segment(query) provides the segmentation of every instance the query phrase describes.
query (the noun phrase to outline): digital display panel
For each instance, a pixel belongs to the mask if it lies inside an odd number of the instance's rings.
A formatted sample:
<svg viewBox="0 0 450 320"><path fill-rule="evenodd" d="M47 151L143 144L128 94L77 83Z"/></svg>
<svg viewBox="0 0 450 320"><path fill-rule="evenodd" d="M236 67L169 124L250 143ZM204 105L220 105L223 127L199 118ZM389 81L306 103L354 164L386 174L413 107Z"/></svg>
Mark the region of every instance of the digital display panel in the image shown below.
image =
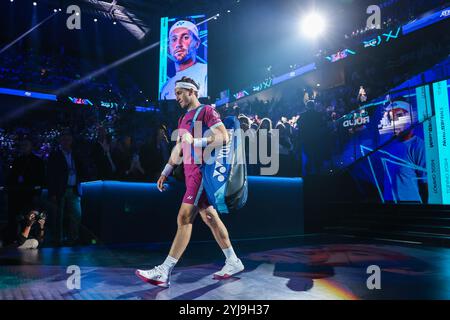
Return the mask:
<svg viewBox="0 0 450 320"><path fill-rule="evenodd" d="M170 18L166 17L161 19L160 65L159 74L159 100L175 100L175 82L183 77L187 77L192 79L199 85L199 98L204 98L208 96L208 63L207 59L208 45L208 36L207 23L205 22L205 15L199 15L190 17L174 18Z"/></svg>

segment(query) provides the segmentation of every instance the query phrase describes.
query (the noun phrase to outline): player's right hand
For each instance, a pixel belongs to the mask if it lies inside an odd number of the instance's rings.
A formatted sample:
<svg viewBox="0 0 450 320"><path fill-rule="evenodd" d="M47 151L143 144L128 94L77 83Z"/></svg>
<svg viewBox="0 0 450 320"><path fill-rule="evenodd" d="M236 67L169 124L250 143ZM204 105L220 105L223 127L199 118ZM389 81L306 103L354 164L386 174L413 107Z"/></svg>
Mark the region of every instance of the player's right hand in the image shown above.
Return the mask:
<svg viewBox="0 0 450 320"><path fill-rule="evenodd" d="M164 184L167 180L167 177L163 175L161 175L157 182L157 187L160 192L162 192L166 190L166 186L165 188Z"/></svg>
<svg viewBox="0 0 450 320"><path fill-rule="evenodd" d="M182 137L182 143L187 143L185 144L192 145L194 143L194 139L192 135L189 133L185 133Z"/></svg>

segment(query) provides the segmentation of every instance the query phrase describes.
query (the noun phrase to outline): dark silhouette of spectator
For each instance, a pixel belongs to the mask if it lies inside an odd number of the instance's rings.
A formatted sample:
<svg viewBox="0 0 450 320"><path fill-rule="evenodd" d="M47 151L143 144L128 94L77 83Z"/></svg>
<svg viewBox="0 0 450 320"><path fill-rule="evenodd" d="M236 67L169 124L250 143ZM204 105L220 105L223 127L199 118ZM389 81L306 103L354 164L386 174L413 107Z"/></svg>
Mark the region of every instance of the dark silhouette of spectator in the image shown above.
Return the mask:
<svg viewBox="0 0 450 320"><path fill-rule="evenodd" d="M6 220L7 212L6 208L5 185L6 182L5 179L4 171L3 162L0 156L0 216L1 214L0 219L2 220ZM0 231L0 247L2 246L3 232L3 225Z"/></svg>
<svg viewBox="0 0 450 320"><path fill-rule="evenodd" d="M262 143L266 143L267 147L267 155L272 155L271 142L272 144L272 122L271 120L267 118L263 118L260 122L259 128L256 136L258 140L258 148L261 148L262 144ZM260 163L256 164L247 164L248 172L253 175L259 175L260 173L260 167L263 166ZM265 139L267 141L261 141L261 139Z"/></svg>
<svg viewBox="0 0 450 320"><path fill-rule="evenodd" d="M272 130L272 122L271 120L267 118L263 118L260 122L260 124L258 130L265 130L267 131L268 143L268 152L270 155L271 150L270 149L271 143L270 145Z"/></svg>
<svg viewBox="0 0 450 320"><path fill-rule="evenodd" d="M290 170L289 175L295 177L301 176L302 159L301 152L301 146L298 137L298 120L301 116L298 114L296 114L288 121L290 126L289 128L290 134L290 139L292 143L292 153L291 155L292 161L290 165Z"/></svg>
<svg viewBox="0 0 450 320"><path fill-rule="evenodd" d="M150 135L147 139L144 144L140 149L139 154L142 167L145 173L145 181L156 181L159 177L159 172L161 168L157 167L161 160L158 156L156 145L156 139L154 135Z"/></svg>
<svg viewBox="0 0 450 320"><path fill-rule="evenodd" d="M69 132L64 132L60 137L60 148L50 155L48 163L48 194L51 201L53 203L55 212L53 216L54 238L55 244L59 246L63 240L68 245L75 245L79 240L79 231L81 219L81 206L80 202L81 190L81 184L83 172L80 160L72 150L73 138Z"/></svg>
<svg viewBox="0 0 450 320"><path fill-rule="evenodd" d="M306 103L306 111L300 115L298 122L299 133L299 138L306 160L304 167L303 175L320 174L322 153L321 152L323 145L326 127L326 123L321 113L315 110L316 106L315 101L311 100Z"/></svg>
<svg viewBox="0 0 450 320"><path fill-rule="evenodd" d="M141 163L143 168L145 172L145 177L146 181L156 181L159 177L162 169L164 165L168 160L170 156L170 143L166 126L162 124L158 129L156 137L152 135L148 138L146 142L142 147L139 154Z"/></svg>
<svg viewBox="0 0 450 320"><path fill-rule="evenodd" d="M133 159L132 140L131 136L125 135L120 138L118 143L116 147L113 152L113 160L116 165L117 171L117 176L119 180L127 180L132 162Z"/></svg>
<svg viewBox="0 0 450 320"><path fill-rule="evenodd" d="M244 114L240 114L238 117L238 121L239 119L241 129L245 132L249 129L250 129L250 119L246 116Z"/></svg>
<svg viewBox="0 0 450 320"><path fill-rule="evenodd" d="M141 164L140 156L138 152L133 152L130 168L125 172L126 176L125 175L125 180L130 181L144 181L146 173Z"/></svg>
<svg viewBox="0 0 450 320"><path fill-rule="evenodd" d="M6 237L6 243L12 241L16 238L18 231L18 217L25 214L25 211L37 204L44 184L45 176L45 169L43 160L36 156L32 151L32 142L28 139L23 139L20 143L20 154L14 159L7 180L8 202L8 223Z"/></svg>
<svg viewBox="0 0 450 320"><path fill-rule="evenodd" d="M167 162L170 157L171 150L170 145L170 140L167 128L165 125L161 125L158 130L157 136L156 139L156 147L158 152L158 156L160 161L158 164L159 167L163 166Z"/></svg>
<svg viewBox="0 0 450 320"><path fill-rule="evenodd" d="M257 153L255 156L255 154L251 155L250 152L253 150L250 146L251 140L256 139L257 139L256 132L256 131L250 129L251 124L251 120L246 116L242 114L238 115L238 119L240 123L240 127L241 129L249 138L245 138L243 142L244 143L246 160L245 158L245 160L247 165L247 171L249 175L254 175L259 174L257 170L258 168L258 164L251 161L254 157L257 157Z"/></svg>
<svg viewBox="0 0 450 320"><path fill-rule="evenodd" d="M92 158L95 166L96 172L96 178L99 180L110 180L114 179L117 169L112 157L111 146L112 141L111 136L107 134L105 129L101 126L98 130L98 136L97 140L94 145L92 152Z"/></svg>
<svg viewBox="0 0 450 320"><path fill-rule="evenodd" d="M4 190L5 184L5 180L4 171L3 162L1 158L0 159L0 192Z"/></svg>
<svg viewBox="0 0 450 320"><path fill-rule="evenodd" d="M280 167L278 175L284 177L291 176L292 174L291 166L293 161L292 153L293 149L293 144L291 138L292 134L291 133L291 127L286 117L283 116L278 122L275 129L279 130L279 142L280 148L279 146Z"/></svg>

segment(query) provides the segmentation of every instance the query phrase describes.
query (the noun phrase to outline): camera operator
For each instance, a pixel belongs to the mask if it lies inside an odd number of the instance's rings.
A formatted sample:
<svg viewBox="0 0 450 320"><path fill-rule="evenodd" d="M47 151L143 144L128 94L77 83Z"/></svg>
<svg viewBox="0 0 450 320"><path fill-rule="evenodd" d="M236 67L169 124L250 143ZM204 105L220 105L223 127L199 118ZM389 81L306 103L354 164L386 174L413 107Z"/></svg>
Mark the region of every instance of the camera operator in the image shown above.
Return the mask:
<svg viewBox="0 0 450 320"><path fill-rule="evenodd" d="M44 229L46 218L45 213L40 212L32 210L22 219L21 226L21 230L19 234L17 239L18 249L36 249L43 242L44 238Z"/></svg>

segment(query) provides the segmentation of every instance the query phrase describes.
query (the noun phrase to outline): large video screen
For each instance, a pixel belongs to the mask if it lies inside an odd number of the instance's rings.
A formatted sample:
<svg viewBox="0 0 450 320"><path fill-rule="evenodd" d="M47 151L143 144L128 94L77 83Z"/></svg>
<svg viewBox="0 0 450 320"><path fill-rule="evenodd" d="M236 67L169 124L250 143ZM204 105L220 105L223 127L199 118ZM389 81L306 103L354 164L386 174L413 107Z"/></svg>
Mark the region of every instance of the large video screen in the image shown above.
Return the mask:
<svg viewBox="0 0 450 320"><path fill-rule="evenodd" d="M199 15L190 17L174 18L165 17L161 19L160 69L159 74L159 100L175 100L175 95L174 91L176 81L184 77L188 77L194 80L199 86L199 98L203 98L208 96L208 84L207 77L208 73L207 62L207 44L208 35L207 24L205 21L206 15Z"/></svg>
<svg viewBox="0 0 450 320"><path fill-rule="evenodd" d="M350 172L366 199L382 202L401 203L405 202L435 204L450 204L450 148L448 144L448 137L450 126L450 109L449 105L450 87L450 81L444 80L403 91L375 105L375 112L369 112L366 108L363 115L359 114L356 118L347 120L349 125L355 125L359 128L358 141L352 148L348 148L349 154L362 159L352 166Z"/></svg>

